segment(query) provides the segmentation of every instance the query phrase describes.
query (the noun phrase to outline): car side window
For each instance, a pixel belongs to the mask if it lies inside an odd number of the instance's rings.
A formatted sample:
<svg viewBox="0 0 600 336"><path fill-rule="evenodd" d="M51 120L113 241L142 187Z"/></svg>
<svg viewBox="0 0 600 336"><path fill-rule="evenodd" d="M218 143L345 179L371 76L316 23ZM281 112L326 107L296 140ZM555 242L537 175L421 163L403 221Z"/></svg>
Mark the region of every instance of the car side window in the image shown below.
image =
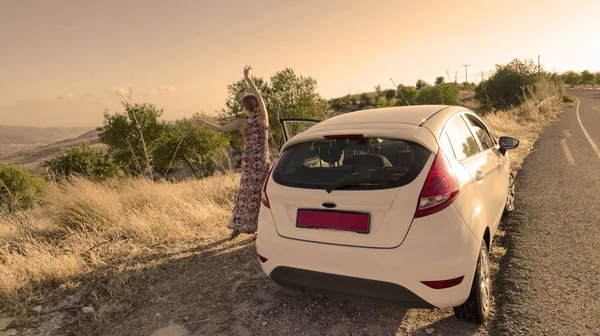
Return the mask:
<svg viewBox="0 0 600 336"><path fill-rule="evenodd" d="M470 123L474 134L476 135L480 142L484 150L485 150L495 147L495 142L493 138L489 133L487 129L483 123L478 119L472 115L466 115L466 116Z"/></svg>
<svg viewBox="0 0 600 336"><path fill-rule="evenodd" d="M456 159L460 161L474 155L480 153L480 149L474 137L464 119L459 114L450 119L450 121L446 124L445 131L447 132L451 146L453 149Z"/></svg>
<svg viewBox="0 0 600 336"><path fill-rule="evenodd" d="M449 139L448 135L444 130L440 136L440 146L443 152L447 155L452 157L456 157Z"/></svg>

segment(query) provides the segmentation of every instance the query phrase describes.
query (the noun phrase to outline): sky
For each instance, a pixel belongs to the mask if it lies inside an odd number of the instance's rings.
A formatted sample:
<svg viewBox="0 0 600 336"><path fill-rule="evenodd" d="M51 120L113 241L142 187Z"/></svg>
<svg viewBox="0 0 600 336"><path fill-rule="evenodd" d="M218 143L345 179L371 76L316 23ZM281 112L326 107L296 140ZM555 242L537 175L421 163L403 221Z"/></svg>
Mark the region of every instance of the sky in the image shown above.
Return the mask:
<svg viewBox="0 0 600 336"><path fill-rule="evenodd" d="M27 126L70 126L95 127L102 123L105 109L112 113L122 111L117 93L132 88L135 101L153 103L164 110L164 118L169 120L190 116L196 112L211 113L224 107L228 85L242 78L245 64L253 65L252 74L267 79L287 66L299 74L317 79L319 93L327 99L351 93L370 91L378 84L385 88L393 88L392 82L413 85L419 79L430 81L449 72L452 78L458 70L458 81L464 81L466 63L470 81L480 80L482 71L487 76L498 64L504 64L515 58L540 60L543 68L551 71L584 70L600 71L600 44L595 36L600 32L600 0L483 1L479 0L448 1L444 0L403 1L399 0L265 0L244 1L222 0L102 0L92 1L70 0L0 0L0 124Z"/></svg>

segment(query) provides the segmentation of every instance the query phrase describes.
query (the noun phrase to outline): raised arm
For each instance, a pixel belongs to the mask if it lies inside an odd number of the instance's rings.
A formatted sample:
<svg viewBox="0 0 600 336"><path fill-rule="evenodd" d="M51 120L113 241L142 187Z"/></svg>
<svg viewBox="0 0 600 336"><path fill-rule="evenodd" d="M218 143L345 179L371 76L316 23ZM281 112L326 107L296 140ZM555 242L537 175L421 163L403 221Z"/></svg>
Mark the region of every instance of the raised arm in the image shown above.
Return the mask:
<svg viewBox="0 0 600 336"><path fill-rule="evenodd" d="M247 83L248 84L253 95L257 98L258 102L259 112L257 116L257 119L266 126L270 125L269 124L269 120L267 111L266 106L262 97L258 89L255 84L249 76L249 71L252 69L251 66L246 66L244 69L244 76Z"/></svg>
<svg viewBox="0 0 600 336"><path fill-rule="evenodd" d="M225 125L221 126L215 125L203 120L198 120L197 123L201 126L203 126L213 131L222 132L231 132L237 130L241 130L244 125L242 119L237 119Z"/></svg>

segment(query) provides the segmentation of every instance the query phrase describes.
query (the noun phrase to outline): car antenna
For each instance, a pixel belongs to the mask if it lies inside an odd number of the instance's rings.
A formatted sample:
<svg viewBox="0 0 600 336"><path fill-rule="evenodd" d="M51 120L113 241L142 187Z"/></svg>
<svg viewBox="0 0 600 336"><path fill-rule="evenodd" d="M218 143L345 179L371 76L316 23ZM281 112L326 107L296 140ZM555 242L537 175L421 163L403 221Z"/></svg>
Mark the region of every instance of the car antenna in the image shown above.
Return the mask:
<svg viewBox="0 0 600 336"><path fill-rule="evenodd" d="M398 89L398 87L395 83L391 77L390 79L396 88L398 92L402 97L404 99L408 106L410 106L410 104L407 99L403 96L402 92Z"/></svg>

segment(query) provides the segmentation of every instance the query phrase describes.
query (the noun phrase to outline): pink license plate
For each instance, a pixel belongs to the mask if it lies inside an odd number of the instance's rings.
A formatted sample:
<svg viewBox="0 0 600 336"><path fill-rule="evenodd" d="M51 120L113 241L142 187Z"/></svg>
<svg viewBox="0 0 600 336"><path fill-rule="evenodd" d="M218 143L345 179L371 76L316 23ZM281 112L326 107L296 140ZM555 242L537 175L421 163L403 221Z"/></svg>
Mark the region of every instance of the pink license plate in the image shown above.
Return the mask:
<svg viewBox="0 0 600 336"><path fill-rule="evenodd" d="M296 226L302 228L326 229L333 230L351 231L361 233L369 233L370 227L370 215L367 213L349 212L345 212L325 210L321 210L299 209L297 215L297 221Z"/></svg>

